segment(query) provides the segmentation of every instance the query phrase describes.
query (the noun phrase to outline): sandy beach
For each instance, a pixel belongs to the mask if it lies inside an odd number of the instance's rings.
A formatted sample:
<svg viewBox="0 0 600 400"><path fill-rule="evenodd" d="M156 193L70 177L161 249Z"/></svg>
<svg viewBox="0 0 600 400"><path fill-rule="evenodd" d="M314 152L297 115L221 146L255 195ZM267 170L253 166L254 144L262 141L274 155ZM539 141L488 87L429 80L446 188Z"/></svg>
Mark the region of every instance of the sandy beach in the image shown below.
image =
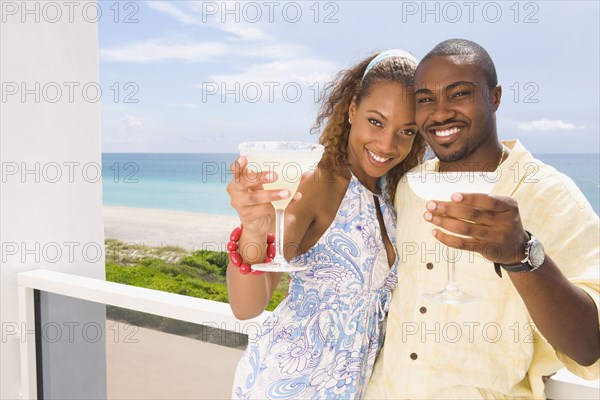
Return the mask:
<svg viewBox="0 0 600 400"><path fill-rule="evenodd" d="M177 246L191 250L197 250L201 249L225 251L225 247L232 229L240 223L237 217L215 215L191 212L151 209L110 206L104 206L104 221L105 237L151 246Z"/></svg>

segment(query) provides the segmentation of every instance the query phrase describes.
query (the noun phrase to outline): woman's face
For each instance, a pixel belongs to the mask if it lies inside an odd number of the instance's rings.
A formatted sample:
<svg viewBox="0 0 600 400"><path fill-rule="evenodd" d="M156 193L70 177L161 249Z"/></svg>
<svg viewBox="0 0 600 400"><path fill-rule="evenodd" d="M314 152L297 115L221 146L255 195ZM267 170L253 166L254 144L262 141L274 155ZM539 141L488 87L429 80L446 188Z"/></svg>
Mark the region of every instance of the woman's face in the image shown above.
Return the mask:
<svg viewBox="0 0 600 400"><path fill-rule="evenodd" d="M412 147L417 130L415 119L415 108L414 93L404 85L396 82L382 82L373 86L369 94L363 98L358 106L353 101L349 108L349 117L351 125L348 143L348 158L353 174L370 190L375 191L377 179L383 176L406 158Z"/></svg>

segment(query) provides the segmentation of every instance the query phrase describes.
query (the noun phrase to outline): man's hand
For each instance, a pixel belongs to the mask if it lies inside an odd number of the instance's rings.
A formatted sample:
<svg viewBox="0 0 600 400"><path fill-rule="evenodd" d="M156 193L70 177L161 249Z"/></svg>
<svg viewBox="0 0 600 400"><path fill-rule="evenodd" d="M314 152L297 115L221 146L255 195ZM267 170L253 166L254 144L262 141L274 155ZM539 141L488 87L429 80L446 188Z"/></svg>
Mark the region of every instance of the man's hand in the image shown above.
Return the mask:
<svg viewBox="0 0 600 400"><path fill-rule="evenodd" d="M600 354L600 332L598 328L598 313L595 303L585 292L568 281L551 257L546 255L544 262L540 268L529 273L511 273L507 274L523 300L533 320L540 332L553 347L583 366L594 365ZM524 249L529 237L522 225L517 202L508 196L490 196L483 194L454 193L450 202L429 201L424 216L426 220L443 229L465 237L460 237L445 233L440 229L433 229L434 236L441 242L451 247L478 252L490 261L507 265L520 263L524 256ZM545 229L558 229L554 225Z"/></svg>
<svg viewBox="0 0 600 400"><path fill-rule="evenodd" d="M517 264L524 258L525 246L529 237L522 225L517 202L509 196L493 196L484 194L464 193L454 193L450 202L438 201L429 201L426 206L428 211L423 215L426 220L449 232L459 235L455 236L438 229L433 229L433 234L440 242L451 247L480 253L489 261L507 265Z"/></svg>

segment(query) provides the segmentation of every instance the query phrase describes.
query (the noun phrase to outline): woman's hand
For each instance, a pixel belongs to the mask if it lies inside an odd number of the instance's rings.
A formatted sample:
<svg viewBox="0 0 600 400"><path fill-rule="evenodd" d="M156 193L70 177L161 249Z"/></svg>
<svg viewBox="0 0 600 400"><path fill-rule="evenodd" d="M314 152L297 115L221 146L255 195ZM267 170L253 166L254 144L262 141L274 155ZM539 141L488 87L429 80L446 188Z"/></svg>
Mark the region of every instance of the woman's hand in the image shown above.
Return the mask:
<svg viewBox="0 0 600 400"><path fill-rule="evenodd" d="M239 252L245 262L251 264L263 262L266 256L266 237L268 232L273 232L274 226L275 212L271 202L289 197L291 193L287 190L282 191L274 190L264 190L263 184L273 182L278 178L275 173L267 171L257 172L247 168L247 158L242 156L232 163L230 168L233 174L233 178L226 188L230 197L232 207L235 208L244 227L239 242ZM259 315L267 306L281 278L282 273L271 272L261 275L242 275L230 262L227 273L227 282L229 303L236 318L241 319L248 319Z"/></svg>
<svg viewBox="0 0 600 400"><path fill-rule="evenodd" d="M273 182L277 180L277 175L273 172L265 171L257 172L246 167L248 163L246 157L242 156L232 163L230 168L233 174L233 178L226 188L231 200L231 205L238 213L240 220L244 227L244 232L248 234L266 236L267 233L272 231L275 212L271 202L287 198L292 194L287 190L264 190L263 184Z"/></svg>

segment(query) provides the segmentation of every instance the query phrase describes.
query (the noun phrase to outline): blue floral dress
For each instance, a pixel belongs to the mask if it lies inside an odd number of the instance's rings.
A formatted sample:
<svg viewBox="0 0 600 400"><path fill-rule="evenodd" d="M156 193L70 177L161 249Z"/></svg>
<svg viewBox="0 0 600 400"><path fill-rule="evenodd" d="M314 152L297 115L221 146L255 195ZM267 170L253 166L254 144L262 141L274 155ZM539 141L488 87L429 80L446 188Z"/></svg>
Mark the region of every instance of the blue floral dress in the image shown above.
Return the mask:
<svg viewBox="0 0 600 400"><path fill-rule="evenodd" d="M236 399L278 399L301 398L324 399L356 399L361 397L369 381L374 363L382 344L382 322L387 312L392 292L397 282L397 254L395 264L390 268L377 217L373 194L353 176L334 220L319 241L308 251L293 261L311 266L307 270L291 273L289 293L264 323L256 337L249 337L249 344L237 367L232 395ZM385 194L378 197L387 233L395 249L396 239L396 215Z"/></svg>

